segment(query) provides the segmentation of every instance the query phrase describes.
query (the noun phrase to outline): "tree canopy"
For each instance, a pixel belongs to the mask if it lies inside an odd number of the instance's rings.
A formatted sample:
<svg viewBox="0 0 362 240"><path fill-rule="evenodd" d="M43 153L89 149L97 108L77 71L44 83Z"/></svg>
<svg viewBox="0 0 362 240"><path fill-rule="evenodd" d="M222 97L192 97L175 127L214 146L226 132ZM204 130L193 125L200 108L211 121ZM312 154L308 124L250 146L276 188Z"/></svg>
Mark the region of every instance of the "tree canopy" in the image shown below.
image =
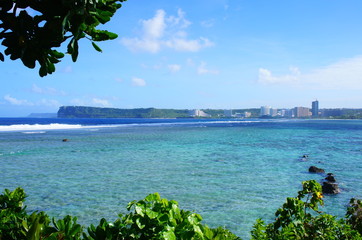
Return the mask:
<svg viewBox="0 0 362 240"><path fill-rule="evenodd" d="M0 51L0 60L4 62L6 54L12 60L20 59L26 67L32 68L36 68L36 62L40 64L39 75L42 77L55 72L55 64L59 62L66 54L70 54L73 61L77 60L79 47L78 41L83 38L89 39L95 50L102 52L101 48L94 42L110 40L117 38L117 34L96 28L101 24L107 23L126 0L0 0L0 36L1 44L5 47L3 51ZM58 51L60 46L65 42L68 44L65 52Z"/></svg>

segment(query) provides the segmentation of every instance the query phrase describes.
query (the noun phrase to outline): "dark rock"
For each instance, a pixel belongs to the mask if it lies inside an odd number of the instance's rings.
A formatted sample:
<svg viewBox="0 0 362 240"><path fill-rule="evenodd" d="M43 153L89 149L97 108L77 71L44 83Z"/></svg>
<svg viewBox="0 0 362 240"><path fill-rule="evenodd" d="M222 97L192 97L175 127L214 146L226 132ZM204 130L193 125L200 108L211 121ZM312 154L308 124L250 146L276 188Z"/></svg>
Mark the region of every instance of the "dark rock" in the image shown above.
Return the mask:
<svg viewBox="0 0 362 240"><path fill-rule="evenodd" d="M326 180L329 182L336 182L336 180L334 176L333 177L333 173L332 175L328 175L325 179Z"/></svg>
<svg viewBox="0 0 362 240"><path fill-rule="evenodd" d="M322 192L325 194L336 194L340 193L340 190L338 184L329 182L324 182L322 188Z"/></svg>
<svg viewBox="0 0 362 240"><path fill-rule="evenodd" d="M68 139L64 139L61 141L66 142L68 141Z"/></svg>
<svg viewBox="0 0 362 240"><path fill-rule="evenodd" d="M327 173L327 176L334 176L334 174L332 173Z"/></svg>
<svg viewBox="0 0 362 240"><path fill-rule="evenodd" d="M309 172L312 173L325 173L325 170L317 167L316 166L312 166L309 168Z"/></svg>

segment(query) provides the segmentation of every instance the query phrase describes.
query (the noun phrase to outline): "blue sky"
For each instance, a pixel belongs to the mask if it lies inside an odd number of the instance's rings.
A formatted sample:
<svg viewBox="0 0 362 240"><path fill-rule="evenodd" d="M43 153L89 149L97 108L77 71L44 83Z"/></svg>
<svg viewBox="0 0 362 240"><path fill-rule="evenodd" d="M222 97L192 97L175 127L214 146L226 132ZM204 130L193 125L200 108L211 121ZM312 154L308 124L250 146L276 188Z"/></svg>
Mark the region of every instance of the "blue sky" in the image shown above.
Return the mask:
<svg viewBox="0 0 362 240"><path fill-rule="evenodd" d="M128 0L109 23L100 27L119 34L116 40L98 43L104 53L95 52L88 40L81 41L78 61L74 64L68 55L58 66L55 73L44 78L38 77L38 70L27 69L20 61L12 61L7 58L4 63L0 62L1 77L0 98L0 117L26 116L31 113L56 112L61 105L78 105L104 107L129 108L147 107L188 109L205 108L224 109L258 107L266 104L276 108L291 108L297 106L310 107L313 100L318 99L322 108L337 108L341 107L362 108L362 16L360 12L362 8L362 0L292 0L172 0Z"/></svg>

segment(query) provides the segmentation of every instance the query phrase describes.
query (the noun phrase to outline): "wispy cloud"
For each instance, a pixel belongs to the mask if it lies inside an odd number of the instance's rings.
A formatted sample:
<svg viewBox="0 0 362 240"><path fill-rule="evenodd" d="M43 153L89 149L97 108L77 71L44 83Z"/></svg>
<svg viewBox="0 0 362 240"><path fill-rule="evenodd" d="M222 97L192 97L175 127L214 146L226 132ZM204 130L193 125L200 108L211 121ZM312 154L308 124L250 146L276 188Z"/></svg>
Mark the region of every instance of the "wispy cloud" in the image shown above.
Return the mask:
<svg viewBox="0 0 362 240"><path fill-rule="evenodd" d="M66 95L64 91L60 91L54 88L48 87L42 88L38 86L35 84L33 84L31 91L34 93L48 95Z"/></svg>
<svg viewBox="0 0 362 240"><path fill-rule="evenodd" d="M181 66L177 64L172 64L168 65L168 67L169 71L174 73L180 71L181 70Z"/></svg>
<svg viewBox="0 0 362 240"><path fill-rule="evenodd" d="M153 53L157 53L163 48L167 48L179 51L197 52L203 48L210 47L215 44L208 39L203 37L199 37L195 39L189 39L186 30L192 23L185 18L185 14L180 8L178 11L176 16L167 16L165 10L159 9L153 18L145 20L141 20L140 23L142 26L142 32L139 37L129 38L122 38L121 43L132 51L143 51Z"/></svg>
<svg viewBox="0 0 362 240"><path fill-rule="evenodd" d="M32 106L35 104L27 100L19 99L12 97L8 94L4 96L4 100L12 105L23 106Z"/></svg>
<svg viewBox="0 0 362 240"><path fill-rule="evenodd" d="M291 67L288 74L276 76L274 76L270 70L263 68L259 68L259 73L258 82L264 84L279 84L291 86L292 85L305 89L341 89L352 89L350 90L362 89L362 56L358 56L350 59L344 59L332 64L323 67L317 68L307 73L303 73L296 67Z"/></svg>
<svg viewBox="0 0 362 240"><path fill-rule="evenodd" d="M207 68L207 64L205 62L201 62L197 69L197 72L199 75L210 74L214 75L219 74L219 71L214 69L211 69Z"/></svg>
<svg viewBox="0 0 362 240"><path fill-rule="evenodd" d="M59 107L61 105L57 100L51 99L41 99L38 103L37 105L44 106L55 107Z"/></svg>
<svg viewBox="0 0 362 240"><path fill-rule="evenodd" d="M108 99L96 97L85 97L81 98L76 98L71 100L70 103L74 105L81 106L85 106L102 107L112 107L112 104Z"/></svg>
<svg viewBox="0 0 362 240"><path fill-rule="evenodd" d="M40 106L55 107L59 107L61 104L56 100L52 99L48 99L42 98L44 99L38 100L33 102L28 100L22 99L18 99L7 94L8 95L5 95L3 99L9 104L19 106Z"/></svg>
<svg viewBox="0 0 362 240"><path fill-rule="evenodd" d="M215 20L213 19L208 19L210 20L205 20L200 23L201 26L206 28L210 28L214 26L215 22Z"/></svg>
<svg viewBox="0 0 362 240"><path fill-rule="evenodd" d="M102 107L110 107L112 106L108 100L107 99L93 98L92 101L92 105Z"/></svg>
<svg viewBox="0 0 362 240"><path fill-rule="evenodd" d="M135 77L132 78L132 83L133 85L138 87L142 87L146 86L146 81L143 79Z"/></svg>
<svg viewBox="0 0 362 240"><path fill-rule="evenodd" d="M291 83L295 83L299 82L300 72L298 68L296 67L290 67L289 69L290 73L282 76L273 76L272 72L269 70L264 68L260 68L259 71L259 77L258 79L259 83L268 84L274 84Z"/></svg>

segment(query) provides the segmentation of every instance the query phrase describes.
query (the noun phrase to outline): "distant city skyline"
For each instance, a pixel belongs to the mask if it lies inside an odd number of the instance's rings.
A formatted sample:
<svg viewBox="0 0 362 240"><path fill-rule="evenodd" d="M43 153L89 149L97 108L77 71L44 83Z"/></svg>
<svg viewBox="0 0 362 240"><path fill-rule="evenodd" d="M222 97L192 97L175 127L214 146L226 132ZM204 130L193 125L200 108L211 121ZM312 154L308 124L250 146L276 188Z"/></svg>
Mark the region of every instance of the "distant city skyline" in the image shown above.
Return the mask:
<svg viewBox="0 0 362 240"><path fill-rule="evenodd" d="M220 109L233 109L256 108L267 104L276 108L292 108L296 106L311 107L311 98L322 101L321 108L362 108L362 31L360 31L362 0L341 1L310 0L296 1L273 0L267 1L241 1L219 0L201 1L130 0L123 3L123 6L106 26L99 27L119 34L119 39L97 44L102 48L103 53L96 52L89 41L80 41L78 62L73 63L69 55L64 58L53 75L41 79L38 75L38 69L28 69L19 61L12 61L5 55L5 62L0 62L1 79L0 96L0 117L20 117L35 113L48 113L56 112L60 106L83 106L129 108Z"/></svg>

